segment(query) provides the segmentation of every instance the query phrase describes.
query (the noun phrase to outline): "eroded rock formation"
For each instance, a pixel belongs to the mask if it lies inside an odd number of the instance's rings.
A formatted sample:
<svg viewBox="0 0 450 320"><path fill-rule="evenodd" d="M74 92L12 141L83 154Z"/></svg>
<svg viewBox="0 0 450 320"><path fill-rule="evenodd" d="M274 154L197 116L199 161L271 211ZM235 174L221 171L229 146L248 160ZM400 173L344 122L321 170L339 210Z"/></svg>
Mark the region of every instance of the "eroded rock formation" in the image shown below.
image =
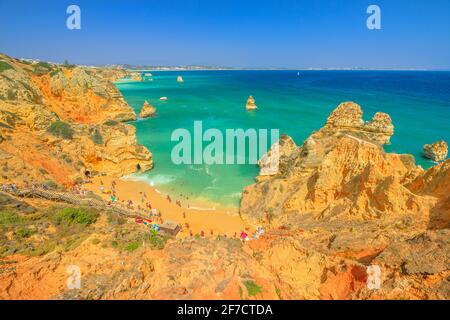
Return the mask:
<svg viewBox="0 0 450 320"><path fill-rule="evenodd" d="M255 103L255 98L254 100L253 96L249 96L249 97L246 104L246 110L256 110L257 108L257 107Z"/></svg>
<svg viewBox="0 0 450 320"><path fill-rule="evenodd" d="M154 116L156 113L156 108L150 104L146 101L145 101L142 108L141 109L140 114L140 118L146 118Z"/></svg>
<svg viewBox="0 0 450 320"><path fill-rule="evenodd" d="M359 105L353 102L344 102L337 107L330 115L323 130L327 130L337 132L351 132L378 144L387 144L390 142L390 138L394 133L394 127L391 119L389 115L378 111L374 116L371 121L364 122L362 109Z"/></svg>
<svg viewBox="0 0 450 320"><path fill-rule="evenodd" d="M436 203L438 198L415 193L409 186L415 180L426 174L420 167L415 165L413 157L409 155L390 154L385 152L380 145L388 139L388 133L393 131L389 116L378 113L369 124L363 122L361 108L353 103L344 103L332 112L326 123L325 127L310 136L301 147L297 147L289 137L282 137L280 151L279 171L271 175L259 175L256 184L245 188L240 208L242 217L254 223L259 223L277 220L281 224L291 217L297 217L306 214L313 214L318 219L334 219L341 218L362 220L369 219L376 219L409 213L414 214L429 213Z"/></svg>

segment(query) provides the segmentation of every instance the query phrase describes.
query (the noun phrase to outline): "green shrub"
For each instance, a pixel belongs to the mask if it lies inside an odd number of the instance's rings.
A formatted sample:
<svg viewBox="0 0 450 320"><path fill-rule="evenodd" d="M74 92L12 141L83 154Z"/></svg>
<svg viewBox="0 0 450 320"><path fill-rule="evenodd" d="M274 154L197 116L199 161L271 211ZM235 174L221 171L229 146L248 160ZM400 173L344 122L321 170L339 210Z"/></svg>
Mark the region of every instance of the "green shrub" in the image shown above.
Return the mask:
<svg viewBox="0 0 450 320"><path fill-rule="evenodd" d="M0 61L0 73L7 70L12 69L12 66L6 62L4 61Z"/></svg>
<svg viewBox="0 0 450 320"><path fill-rule="evenodd" d="M61 210L55 214L54 221L56 225L71 225L75 224L87 226L95 222L99 215L96 209L89 209L80 207L78 208L65 208Z"/></svg>
<svg viewBox="0 0 450 320"><path fill-rule="evenodd" d="M247 280L243 282L247 290L249 296L255 296L260 293L262 292L262 291L261 287L257 285L254 281L250 280Z"/></svg>
<svg viewBox="0 0 450 320"><path fill-rule="evenodd" d="M48 188L48 189L52 189L55 190L59 188L58 184L51 180L44 180L46 181L42 182L42 185ZM46 172L45 169L44 171Z"/></svg>
<svg viewBox="0 0 450 320"><path fill-rule="evenodd" d="M52 69L52 65L46 62L40 62L38 63L34 66L39 67L40 67L48 69Z"/></svg>
<svg viewBox="0 0 450 320"><path fill-rule="evenodd" d="M53 122L47 130L50 134L55 135L53 136L61 137L64 139L72 139L73 137L74 132L70 125L70 124L64 122L59 120L58 120L54 122Z"/></svg>
<svg viewBox="0 0 450 320"><path fill-rule="evenodd" d="M19 237L20 238L27 238L31 236L34 233L33 230L30 229L25 227L20 227L15 231L15 235Z"/></svg>
<svg viewBox="0 0 450 320"><path fill-rule="evenodd" d="M35 248L31 248L26 250L25 253L30 256L41 256L53 251L57 248L57 243L53 240L48 240L46 241Z"/></svg>

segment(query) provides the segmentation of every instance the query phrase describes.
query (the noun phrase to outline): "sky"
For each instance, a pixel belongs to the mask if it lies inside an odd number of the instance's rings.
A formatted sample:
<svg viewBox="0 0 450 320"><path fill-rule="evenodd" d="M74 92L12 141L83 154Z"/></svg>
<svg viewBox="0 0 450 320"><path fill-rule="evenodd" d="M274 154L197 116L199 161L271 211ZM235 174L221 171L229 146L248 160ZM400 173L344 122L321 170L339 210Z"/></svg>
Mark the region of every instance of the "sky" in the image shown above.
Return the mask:
<svg viewBox="0 0 450 320"><path fill-rule="evenodd" d="M19 58L33 58L55 62L62 62L67 59L72 64L193 65L262 68L395 68L450 69L450 0L327 0L271 0L258 0L100 0L0 0L0 52ZM81 30L70 30L66 27L67 7L73 3L81 8ZM367 7L373 3L381 8L381 30L369 30L366 25Z"/></svg>

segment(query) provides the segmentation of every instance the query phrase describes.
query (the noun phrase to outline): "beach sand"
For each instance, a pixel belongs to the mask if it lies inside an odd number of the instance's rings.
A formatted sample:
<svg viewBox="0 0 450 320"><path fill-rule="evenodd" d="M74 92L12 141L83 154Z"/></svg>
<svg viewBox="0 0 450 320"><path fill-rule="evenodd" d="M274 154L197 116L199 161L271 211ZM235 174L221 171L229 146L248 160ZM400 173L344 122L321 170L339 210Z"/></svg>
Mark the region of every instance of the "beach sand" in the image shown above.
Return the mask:
<svg viewBox="0 0 450 320"><path fill-rule="evenodd" d="M161 214L163 221L173 221L178 223L182 226L182 230L177 237L187 237L191 235L191 231L193 235L199 234L203 231L206 237L211 237L215 238L219 235L227 235L228 237L239 236L241 231L253 232L256 228L243 222L239 216L236 208L221 208L209 203L189 203L190 208L187 207L188 203L184 200L181 207L175 203L179 199L173 198L169 201L166 194L161 193L155 188L144 182L131 180L123 178L117 178L105 176L94 178L92 183L86 184L85 188L100 196L106 200L110 200L110 195L107 193L102 193L100 189L102 183L106 192L111 189L112 180L116 182L115 188L118 202L126 204L131 199L135 210L139 204L142 208L146 208L146 202L150 203L152 208L156 208ZM187 222L189 228L185 227Z"/></svg>

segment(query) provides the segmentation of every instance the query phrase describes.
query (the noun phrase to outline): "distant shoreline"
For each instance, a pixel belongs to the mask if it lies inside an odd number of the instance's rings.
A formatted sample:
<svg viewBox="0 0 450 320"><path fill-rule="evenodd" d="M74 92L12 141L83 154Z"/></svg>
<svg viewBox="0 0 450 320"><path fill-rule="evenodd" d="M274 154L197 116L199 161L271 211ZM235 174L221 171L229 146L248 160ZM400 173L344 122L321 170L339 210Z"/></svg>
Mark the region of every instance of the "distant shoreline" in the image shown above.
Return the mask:
<svg viewBox="0 0 450 320"><path fill-rule="evenodd" d="M279 68L257 69L252 69L246 68L238 69L240 68L232 69L223 68L213 69L209 68L201 69L132 69L126 68L125 70L128 72L175 72L198 71L304 71L358 71L371 71L394 72L450 72L450 70L444 69L287 69Z"/></svg>

